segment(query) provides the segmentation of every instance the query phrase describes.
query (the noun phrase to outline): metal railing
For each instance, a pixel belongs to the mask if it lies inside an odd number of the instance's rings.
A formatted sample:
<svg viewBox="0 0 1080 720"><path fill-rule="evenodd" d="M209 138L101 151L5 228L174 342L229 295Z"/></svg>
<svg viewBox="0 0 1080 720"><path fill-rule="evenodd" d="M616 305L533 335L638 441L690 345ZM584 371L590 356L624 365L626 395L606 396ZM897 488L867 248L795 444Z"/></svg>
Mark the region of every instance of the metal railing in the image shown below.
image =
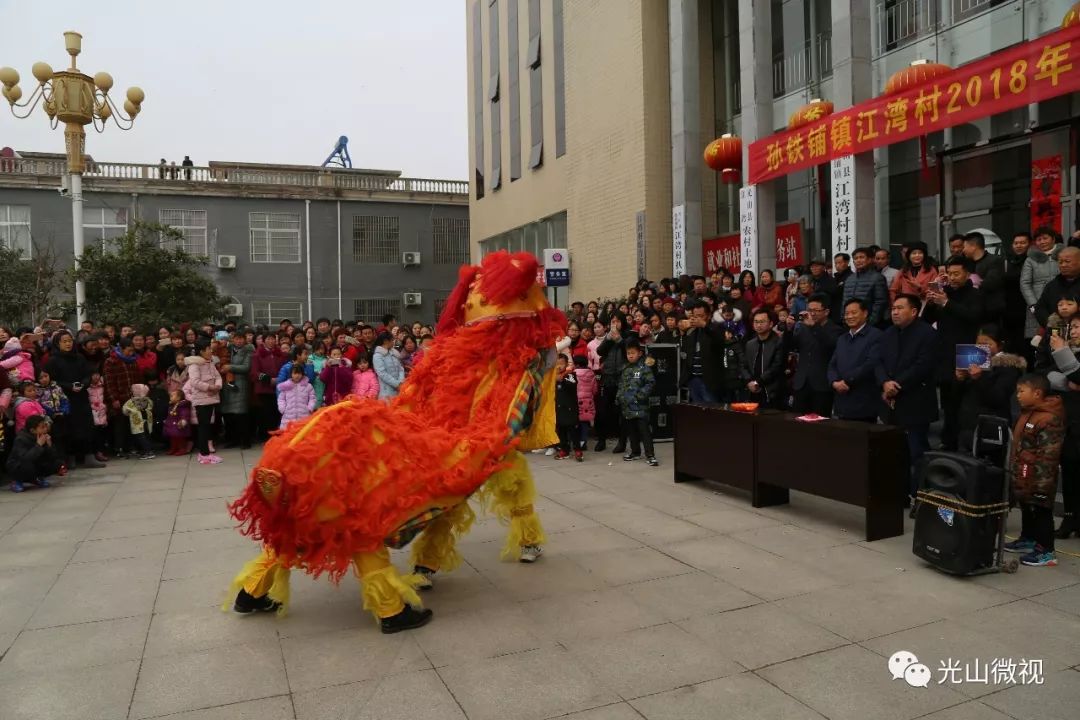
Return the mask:
<svg viewBox="0 0 1080 720"><path fill-rule="evenodd" d="M1003 4L1006 0L952 0L951 4L952 8L952 19L953 23L959 22L977 14L995 5Z"/></svg>
<svg viewBox="0 0 1080 720"><path fill-rule="evenodd" d="M891 50L937 31L939 16L939 0L878 0L875 4L875 24L876 46L878 54Z"/></svg>
<svg viewBox="0 0 1080 720"><path fill-rule="evenodd" d="M806 41L801 47L789 54L775 56L773 66L774 73L773 82L774 97L779 97L821 80L832 73L832 55L831 32L817 34L815 39Z"/></svg>
<svg viewBox="0 0 1080 720"><path fill-rule="evenodd" d="M320 168L290 170L286 169L217 166L211 167L187 167L87 161L84 177L157 182L268 185L312 188L317 187L377 192L414 193L467 195L469 191L468 181L397 177L344 170ZM0 181L4 174L59 177L66 172L66 161L62 159L47 159L2 157L0 161Z"/></svg>

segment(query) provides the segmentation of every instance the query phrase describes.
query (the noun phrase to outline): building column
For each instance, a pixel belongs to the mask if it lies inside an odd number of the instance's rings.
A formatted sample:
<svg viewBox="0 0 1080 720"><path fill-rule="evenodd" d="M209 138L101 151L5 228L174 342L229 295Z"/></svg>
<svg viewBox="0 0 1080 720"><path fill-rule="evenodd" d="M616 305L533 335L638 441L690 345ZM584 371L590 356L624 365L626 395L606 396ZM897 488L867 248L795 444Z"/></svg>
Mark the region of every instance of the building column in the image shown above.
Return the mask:
<svg viewBox="0 0 1080 720"><path fill-rule="evenodd" d="M749 168L749 148L751 143L774 134L773 107L773 86L771 14L771 4L757 0L738 0L739 68L742 108L741 131L744 152L743 173L745 178ZM764 182L757 187L758 268L773 268L775 264L775 182Z"/></svg>
<svg viewBox="0 0 1080 720"><path fill-rule="evenodd" d="M701 193L704 145L701 132L698 0L669 0L669 62L672 168L672 206L685 205L685 223L683 232L687 274L699 274L703 271L701 247L702 240Z"/></svg>
<svg viewBox="0 0 1080 720"><path fill-rule="evenodd" d="M831 0L833 72L833 92L835 97L829 98L839 111L872 98L873 90L871 35L872 31L870 3L860 0ZM855 156L855 234L856 246L865 247L876 243L876 231L874 152L866 152Z"/></svg>

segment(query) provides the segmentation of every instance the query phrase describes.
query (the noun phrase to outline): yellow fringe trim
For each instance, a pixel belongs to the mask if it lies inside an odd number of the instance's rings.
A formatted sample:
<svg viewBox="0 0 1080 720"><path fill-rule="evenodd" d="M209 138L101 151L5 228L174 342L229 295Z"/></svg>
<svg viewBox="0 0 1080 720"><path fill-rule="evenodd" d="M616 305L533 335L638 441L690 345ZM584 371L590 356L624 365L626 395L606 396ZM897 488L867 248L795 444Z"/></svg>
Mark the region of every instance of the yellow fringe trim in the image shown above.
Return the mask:
<svg viewBox="0 0 1080 720"><path fill-rule="evenodd" d="M555 427L555 403L554 396L556 379L554 369L550 369L545 375L539 388L540 394L538 405L534 409L534 413L529 428L519 435L520 440L518 446L523 451L549 447L558 443L558 437Z"/></svg>
<svg viewBox="0 0 1080 720"><path fill-rule="evenodd" d="M383 618L390 617L402 611L405 603L416 608L422 608L422 603L415 587L423 580L415 574L401 576L395 567L390 566L364 574L361 579L363 604L363 608L373 613L377 623Z"/></svg>
<svg viewBox="0 0 1080 720"><path fill-rule="evenodd" d="M515 557L523 545L543 544L546 540L540 520L533 510L536 492L527 460L521 453L515 452L510 466L492 475L477 493L478 500L505 525L509 526L508 536L500 555L504 559Z"/></svg>
<svg viewBox="0 0 1080 720"><path fill-rule="evenodd" d="M469 531L475 520L475 513L467 502L463 501L450 510L436 518L412 543L411 562L414 567L418 565L438 571L450 572L457 569L462 564L462 557L456 546L457 541Z"/></svg>
<svg viewBox="0 0 1080 720"><path fill-rule="evenodd" d="M236 597L240 590L251 586L256 592L250 592L254 596L268 595L272 600L281 604L276 614L281 617L286 613L290 598L290 570L277 563L273 557L265 550L258 557L246 563L230 584L228 594L222 605L222 610L231 610Z"/></svg>

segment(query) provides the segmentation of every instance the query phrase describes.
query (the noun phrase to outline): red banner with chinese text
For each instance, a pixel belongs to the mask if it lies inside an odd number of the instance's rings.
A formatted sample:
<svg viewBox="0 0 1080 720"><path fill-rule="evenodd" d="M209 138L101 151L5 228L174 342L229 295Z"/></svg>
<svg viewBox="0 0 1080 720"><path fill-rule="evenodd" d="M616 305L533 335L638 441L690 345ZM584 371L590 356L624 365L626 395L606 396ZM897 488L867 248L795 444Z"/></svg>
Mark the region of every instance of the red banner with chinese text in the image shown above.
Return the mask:
<svg viewBox="0 0 1080 720"><path fill-rule="evenodd" d="M742 269L740 235L736 233L702 240L703 267L706 275L725 270L737 275ZM775 243L776 269L784 269L804 264L803 236L801 221L777 225Z"/></svg>
<svg viewBox="0 0 1080 720"><path fill-rule="evenodd" d="M1031 210L1032 228L1049 227L1061 235L1062 230L1062 212L1061 201L1062 179L1062 155L1055 155L1050 157L1035 159L1031 163L1032 179Z"/></svg>
<svg viewBox="0 0 1080 720"><path fill-rule="evenodd" d="M750 144L748 182L756 184L849 155L864 152L1068 93L1080 91L1080 24L1056 31L1036 40L1014 46L960 67L923 85L886 97L879 97L825 117L820 121L762 139Z"/></svg>

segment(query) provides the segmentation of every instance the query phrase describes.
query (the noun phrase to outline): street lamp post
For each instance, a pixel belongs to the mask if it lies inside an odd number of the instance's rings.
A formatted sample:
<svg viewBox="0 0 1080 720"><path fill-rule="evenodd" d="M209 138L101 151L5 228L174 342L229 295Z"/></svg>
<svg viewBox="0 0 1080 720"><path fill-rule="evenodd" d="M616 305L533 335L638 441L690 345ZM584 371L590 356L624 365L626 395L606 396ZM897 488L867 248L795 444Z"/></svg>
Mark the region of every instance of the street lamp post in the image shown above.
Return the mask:
<svg viewBox="0 0 1080 720"><path fill-rule="evenodd" d="M53 128L63 121L72 206L74 264L77 270L84 250L82 177L85 167L85 126L91 124L101 133L110 117L121 130L130 130L145 98L145 93L138 86L127 89L124 109L126 116L122 114L108 94L114 84L110 73L99 72L92 78L78 70L75 59L81 52L82 35L73 31L64 32L66 49L71 58L70 68L55 73L48 63L38 62L33 65L32 72L38 84L31 96L21 104L22 92L17 71L9 67L0 68L0 93L9 102L13 114L19 118L27 118L41 101ZM79 325L85 320L85 286L82 280L76 280L76 312Z"/></svg>

